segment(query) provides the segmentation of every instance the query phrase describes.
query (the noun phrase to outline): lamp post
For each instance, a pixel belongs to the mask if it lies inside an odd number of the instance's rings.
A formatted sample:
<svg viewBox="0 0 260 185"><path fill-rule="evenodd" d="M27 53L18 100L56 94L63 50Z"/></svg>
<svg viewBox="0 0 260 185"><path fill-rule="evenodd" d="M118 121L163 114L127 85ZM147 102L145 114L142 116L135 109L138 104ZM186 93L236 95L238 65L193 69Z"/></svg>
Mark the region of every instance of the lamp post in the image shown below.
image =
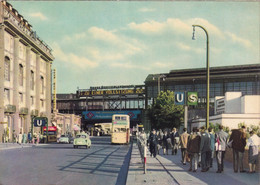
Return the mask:
<svg viewBox="0 0 260 185"><path fill-rule="evenodd" d="M209 38L207 30L203 27L199 25L192 25L193 27L193 35L192 39L195 40L195 27L199 27L199 28L203 29L206 35L206 59L207 75L207 96L206 105L207 103L206 108L206 128L209 128L209 101L210 85L210 75L209 58Z"/></svg>
<svg viewBox="0 0 260 185"><path fill-rule="evenodd" d="M166 77L164 74L159 74L158 77L158 97L160 93L160 80L162 77L164 82ZM155 80L155 77L153 77L153 80Z"/></svg>

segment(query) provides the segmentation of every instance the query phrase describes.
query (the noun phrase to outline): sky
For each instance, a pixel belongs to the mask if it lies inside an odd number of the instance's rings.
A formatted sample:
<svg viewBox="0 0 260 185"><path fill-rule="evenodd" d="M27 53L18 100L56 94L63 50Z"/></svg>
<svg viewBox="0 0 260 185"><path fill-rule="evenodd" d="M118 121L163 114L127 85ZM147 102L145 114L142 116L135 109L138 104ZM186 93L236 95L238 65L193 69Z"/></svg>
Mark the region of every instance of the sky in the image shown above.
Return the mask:
<svg viewBox="0 0 260 185"><path fill-rule="evenodd" d="M140 1L45 1L9 1L18 12L32 25L38 36L52 48L55 59L52 66L57 72L57 93L75 93L77 88L88 89L92 86L129 85L142 85L149 74L168 73L172 70L181 69L201 68L206 67L206 39L205 32L200 28L195 27L195 40L192 40L193 29L192 24L202 25L207 30L209 37L209 57L210 67L251 64L260 63L259 45L260 39L260 2L215 2L195 1L190 2L184 1Z"/></svg>

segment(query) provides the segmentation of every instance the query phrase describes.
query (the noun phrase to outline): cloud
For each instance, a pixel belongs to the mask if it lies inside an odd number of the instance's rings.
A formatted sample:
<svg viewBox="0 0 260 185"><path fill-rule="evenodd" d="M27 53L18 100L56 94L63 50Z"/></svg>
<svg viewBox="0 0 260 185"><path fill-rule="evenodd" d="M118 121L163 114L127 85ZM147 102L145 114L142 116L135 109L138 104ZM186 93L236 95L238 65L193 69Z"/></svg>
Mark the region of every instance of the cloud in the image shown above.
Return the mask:
<svg viewBox="0 0 260 185"><path fill-rule="evenodd" d="M226 35L235 43L237 43L245 47L246 48L250 48L252 45L252 43L248 40L241 38L234 34L229 32L226 32Z"/></svg>
<svg viewBox="0 0 260 185"><path fill-rule="evenodd" d="M135 24L137 23L133 22L129 24L128 23L128 27L132 30L138 31L144 33L144 34L157 33L162 33L162 32L164 29L164 25L165 24L154 21L148 21L150 22L146 22L139 24Z"/></svg>
<svg viewBox="0 0 260 185"><path fill-rule="evenodd" d="M33 12L35 13L30 13L29 15L30 17L39 18L41 20L47 20L48 18L40 12Z"/></svg>
<svg viewBox="0 0 260 185"><path fill-rule="evenodd" d="M54 53L53 53L56 59L66 63L70 65L70 67L72 66L76 66L82 69L89 68L94 68L98 67L99 64L97 62L89 60L89 59L83 56L78 56L78 55L71 52L68 53L63 51L57 43L54 43L53 45L53 49Z"/></svg>
<svg viewBox="0 0 260 185"><path fill-rule="evenodd" d="M142 12L154 12L155 10L156 9L148 8L141 8L137 11Z"/></svg>

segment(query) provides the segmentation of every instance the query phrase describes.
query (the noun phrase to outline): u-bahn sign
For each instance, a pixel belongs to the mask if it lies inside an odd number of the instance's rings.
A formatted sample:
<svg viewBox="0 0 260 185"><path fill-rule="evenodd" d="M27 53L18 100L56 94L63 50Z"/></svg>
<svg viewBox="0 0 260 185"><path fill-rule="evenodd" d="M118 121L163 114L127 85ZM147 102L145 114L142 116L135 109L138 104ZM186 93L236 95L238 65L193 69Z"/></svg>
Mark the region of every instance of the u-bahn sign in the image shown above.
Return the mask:
<svg viewBox="0 0 260 185"><path fill-rule="evenodd" d="M197 105L198 103L198 93L196 92L175 92L175 104L178 105Z"/></svg>
<svg viewBox="0 0 260 185"><path fill-rule="evenodd" d="M34 118L34 121L33 122L35 127L41 127L46 125L47 123L47 118L45 117L38 117Z"/></svg>

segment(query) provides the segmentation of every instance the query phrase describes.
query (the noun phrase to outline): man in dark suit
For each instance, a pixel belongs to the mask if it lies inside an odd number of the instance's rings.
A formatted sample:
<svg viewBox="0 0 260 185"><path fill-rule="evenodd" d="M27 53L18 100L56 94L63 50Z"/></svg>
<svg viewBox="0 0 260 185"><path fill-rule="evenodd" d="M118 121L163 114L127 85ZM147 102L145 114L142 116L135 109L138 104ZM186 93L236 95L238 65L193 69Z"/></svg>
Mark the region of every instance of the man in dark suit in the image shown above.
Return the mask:
<svg viewBox="0 0 260 185"><path fill-rule="evenodd" d="M233 168L235 173L239 172L238 171L238 166L240 166L240 173L246 172L245 171L243 165L243 159L246 143L246 137L245 126L241 126L243 127L240 129L236 129L232 130L232 133L229 140L231 142L232 140L233 158Z"/></svg>
<svg viewBox="0 0 260 185"><path fill-rule="evenodd" d="M215 135L216 151L216 156L218 168L217 173L220 173L224 171L224 164L223 162L225 154L225 150L227 145L227 141L228 135L227 133L223 131L223 126L221 125L219 125L219 130Z"/></svg>

